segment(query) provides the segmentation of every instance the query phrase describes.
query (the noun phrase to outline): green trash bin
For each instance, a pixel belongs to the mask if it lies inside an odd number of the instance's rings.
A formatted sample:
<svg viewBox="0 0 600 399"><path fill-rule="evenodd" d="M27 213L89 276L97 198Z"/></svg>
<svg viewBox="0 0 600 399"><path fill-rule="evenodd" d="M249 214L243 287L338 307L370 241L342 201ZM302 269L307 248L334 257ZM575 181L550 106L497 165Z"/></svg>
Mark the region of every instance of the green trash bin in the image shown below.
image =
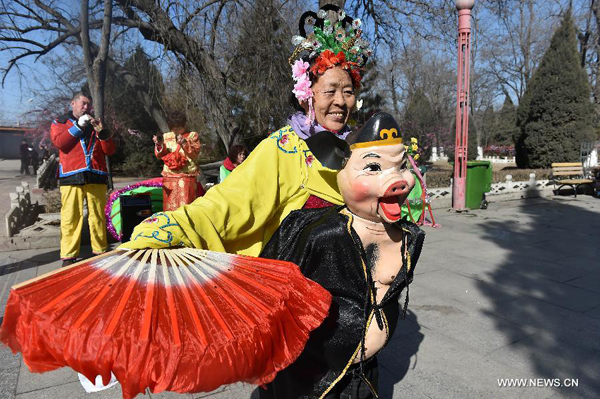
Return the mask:
<svg viewBox="0 0 600 399"><path fill-rule="evenodd" d="M466 191L465 206L469 209L476 209L485 208L484 203L485 193L491 191L492 173L493 169L490 161L467 161Z"/></svg>

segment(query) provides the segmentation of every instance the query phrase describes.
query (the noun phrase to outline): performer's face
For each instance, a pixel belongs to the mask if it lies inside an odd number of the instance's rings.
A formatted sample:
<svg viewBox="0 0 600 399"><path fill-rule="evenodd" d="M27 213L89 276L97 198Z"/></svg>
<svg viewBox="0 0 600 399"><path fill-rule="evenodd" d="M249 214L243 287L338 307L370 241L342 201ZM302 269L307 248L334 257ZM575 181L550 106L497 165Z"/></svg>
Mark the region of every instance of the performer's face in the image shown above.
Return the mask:
<svg viewBox="0 0 600 399"><path fill-rule="evenodd" d="M401 206L415 184L415 178L408 168L408 161L406 152L403 144L396 144L354 149L349 160L343 170L339 172L337 180L343 198L350 211L363 218L377 222L393 223L401 219Z"/></svg>
<svg viewBox="0 0 600 399"><path fill-rule="evenodd" d="M181 126L176 126L171 128L171 131L177 135L181 135L181 134L185 133L185 127Z"/></svg>
<svg viewBox="0 0 600 399"><path fill-rule="evenodd" d="M89 113L92 105L91 101L88 97L84 96L80 96L72 101L71 104L73 115L77 118Z"/></svg>
<svg viewBox="0 0 600 399"><path fill-rule="evenodd" d="M312 87L314 95L314 106L316 121L324 127L330 130L339 131L344 128L349 118L351 111L355 105L356 101L356 96L350 75L340 67L334 67L329 69L322 75L317 80Z"/></svg>
<svg viewBox="0 0 600 399"><path fill-rule="evenodd" d="M242 152L238 153L237 158L235 161L236 164L238 165L242 163L245 159L246 158L246 154L243 150Z"/></svg>

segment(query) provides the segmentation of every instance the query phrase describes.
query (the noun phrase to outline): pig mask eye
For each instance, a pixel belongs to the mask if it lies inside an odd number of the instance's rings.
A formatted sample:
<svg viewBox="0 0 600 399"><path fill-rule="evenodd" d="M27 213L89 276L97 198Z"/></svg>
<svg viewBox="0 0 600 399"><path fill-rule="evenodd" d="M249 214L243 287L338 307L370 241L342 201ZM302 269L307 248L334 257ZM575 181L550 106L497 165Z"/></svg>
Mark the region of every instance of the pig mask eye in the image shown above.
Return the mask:
<svg viewBox="0 0 600 399"><path fill-rule="evenodd" d="M376 163L368 163L363 170L367 171L368 172L379 172L382 170L380 164Z"/></svg>

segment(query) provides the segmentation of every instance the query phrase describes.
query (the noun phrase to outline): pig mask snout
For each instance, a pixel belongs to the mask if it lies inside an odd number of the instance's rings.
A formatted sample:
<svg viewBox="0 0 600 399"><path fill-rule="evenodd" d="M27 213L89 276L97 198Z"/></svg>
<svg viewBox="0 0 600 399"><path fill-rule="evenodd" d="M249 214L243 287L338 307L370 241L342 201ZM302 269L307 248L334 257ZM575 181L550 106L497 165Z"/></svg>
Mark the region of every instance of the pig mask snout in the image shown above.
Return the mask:
<svg viewBox="0 0 600 399"><path fill-rule="evenodd" d="M384 197L399 196L403 196L408 195L409 191L410 191L410 187L407 181L405 180L398 180L394 182L386 189L386 190L383 196Z"/></svg>

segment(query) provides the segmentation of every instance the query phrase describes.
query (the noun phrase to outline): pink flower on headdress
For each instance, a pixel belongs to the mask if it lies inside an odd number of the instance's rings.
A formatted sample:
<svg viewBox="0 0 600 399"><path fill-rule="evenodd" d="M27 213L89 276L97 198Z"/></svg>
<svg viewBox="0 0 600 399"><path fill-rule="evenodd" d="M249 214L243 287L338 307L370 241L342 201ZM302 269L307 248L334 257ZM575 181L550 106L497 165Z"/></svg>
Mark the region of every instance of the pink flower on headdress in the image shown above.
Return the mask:
<svg viewBox="0 0 600 399"><path fill-rule="evenodd" d="M293 92L299 101L306 101L312 97L313 93L311 89L311 83L309 75L310 64L301 60L297 60L292 66L293 78L296 82L294 86Z"/></svg>
<svg viewBox="0 0 600 399"><path fill-rule="evenodd" d="M312 97L313 93L311 87L311 82L308 78L308 76L300 78L294 86L293 92L299 101L305 101Z"/></svg>
<svg viewBox="0 0 600 399"><path fill-rule="evenodd" d="M310 66L308 62L305 62L301 60L297 60L293 65L292 67L293 77L295 81L299 81L307 72Z"/></svg>

